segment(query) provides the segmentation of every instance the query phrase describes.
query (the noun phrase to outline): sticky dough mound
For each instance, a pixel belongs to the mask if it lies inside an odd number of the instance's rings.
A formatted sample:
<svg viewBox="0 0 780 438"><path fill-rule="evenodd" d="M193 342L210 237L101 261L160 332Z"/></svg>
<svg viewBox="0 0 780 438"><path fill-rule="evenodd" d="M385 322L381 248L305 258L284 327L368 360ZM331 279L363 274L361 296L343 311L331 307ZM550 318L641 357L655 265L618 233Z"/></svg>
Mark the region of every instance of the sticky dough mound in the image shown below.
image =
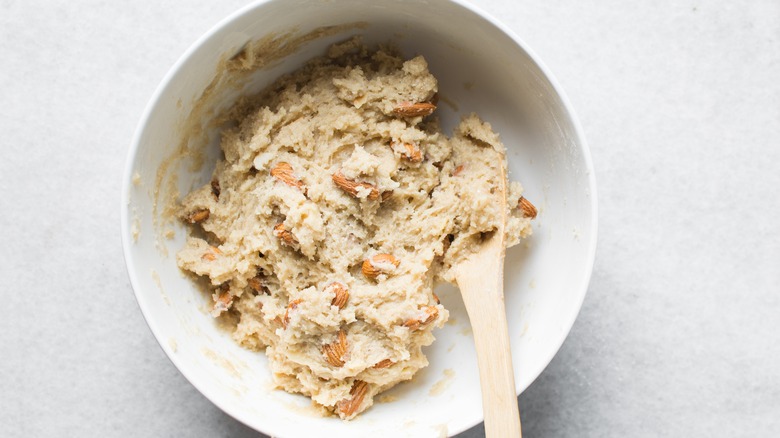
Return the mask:
<svg viewBox="0 0 780 438"><path fill-rule="evenodd" d="M421 56L406 61L392 48L369 49L355 39L331 47L327 56L313 60L298 71L282 77L259 95L242 99L229 114L234 126L223 131L220 145L225 157L217 162L212 181L183 198L178 216L192 226L187 241L177 258L180 268L208 279L212 287L215 316L235 321L234 339L244 347L266 352L276 385L286 390L310 396L315 404L348 420L371 406L376 395L411 377L428 363L420 348L433 342L432 330L445 324L449 314L432 291L437 283L454 281L451 265L470 254L481 235L495 229L502 215L493 197L506 164L504 147L489 125L473 114L464 118L450 139L441 133L434 115L438 84ZM531 232L530 219L517 207L522 189L517 182L507 185L507 245L513 245Z"/></svg>

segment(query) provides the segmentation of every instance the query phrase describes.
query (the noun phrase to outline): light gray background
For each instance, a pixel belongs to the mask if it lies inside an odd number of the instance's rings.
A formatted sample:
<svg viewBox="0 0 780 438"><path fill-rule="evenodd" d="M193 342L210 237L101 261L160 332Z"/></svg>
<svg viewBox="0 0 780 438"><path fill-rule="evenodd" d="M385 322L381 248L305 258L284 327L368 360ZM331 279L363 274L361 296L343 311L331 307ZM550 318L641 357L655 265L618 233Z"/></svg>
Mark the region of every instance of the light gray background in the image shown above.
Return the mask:
<svg viewBox="0 0 780 438"><path fill-rule="evenodd" d="M563 85L579 115L593 154L600 194L600 238L595 270L585 305L566 343L541 377L519 398L525 436L765 436L780 435L780 120L780 1L480 1L481 6L508 24L541 56ZM0 1L0 265L0 436L255 436L253 432L221 412L196 391L169 362L150 333L135 302L124 267L119 232L120 179L133 131L157 84L184 50L219 20L243 5L246 1ZM479 426L462 437L483 436Z"/></svg>

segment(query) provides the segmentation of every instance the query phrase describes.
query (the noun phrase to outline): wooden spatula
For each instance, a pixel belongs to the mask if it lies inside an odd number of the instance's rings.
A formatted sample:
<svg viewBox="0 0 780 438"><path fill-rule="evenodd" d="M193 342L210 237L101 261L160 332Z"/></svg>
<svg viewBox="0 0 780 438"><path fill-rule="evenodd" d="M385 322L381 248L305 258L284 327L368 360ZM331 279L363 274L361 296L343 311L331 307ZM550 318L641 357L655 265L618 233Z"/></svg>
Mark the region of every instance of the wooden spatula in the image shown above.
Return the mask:
<svg viewBox="0 0 780 438"><path fill-rule="evenodd" d="M506 179L504 165L499 165L501 172L499 188L493 193L501 214L498 229L484 237L476 253L454 266L457 281L471 322L476 349L479 370L483 404L485 430L487 438L521 438L521 427L516 395L503 291L503 269L505 254L506 194ZM503 163L504 156L500 156L499 163Z"/></svg>

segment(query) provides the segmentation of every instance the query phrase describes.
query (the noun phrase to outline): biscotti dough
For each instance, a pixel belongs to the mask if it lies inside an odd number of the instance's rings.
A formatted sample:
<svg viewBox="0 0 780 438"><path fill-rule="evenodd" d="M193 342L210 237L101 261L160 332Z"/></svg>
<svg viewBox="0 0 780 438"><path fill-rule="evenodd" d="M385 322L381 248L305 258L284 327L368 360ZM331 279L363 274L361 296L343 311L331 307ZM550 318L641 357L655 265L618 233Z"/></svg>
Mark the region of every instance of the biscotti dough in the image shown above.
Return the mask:
<svg viewBox="0 0 780 438"><path fill-rule="evenodd" d="M464 118L450 139L440 132L434 112L438 85L421 56L406 61L392 48L368 49L357 38L331 47L327 56L313 60L297 72L284 76L259 95L241 100L229 114L234 126L222 132L221 148L225 157L217 162L211 182L185 196L179 216L192 227L185 247L177 254L180 268L208 278L213 290L213 316L235 319L234 339L246 348L266 352L276 385L286 390L310 396L314 403L348 420L372 405L375 395L411 377L428 363L420 348L433 342L432 330L443 325L449 315L432 290L437 283L454 281L451 265L469 254L483 234L495 230L502 215L493 199L506 165L504 147L489 125L473 114ZM521 186L515 182L508 184L507 245L512 245L531 233L529 205L521 196Z"/></svg>

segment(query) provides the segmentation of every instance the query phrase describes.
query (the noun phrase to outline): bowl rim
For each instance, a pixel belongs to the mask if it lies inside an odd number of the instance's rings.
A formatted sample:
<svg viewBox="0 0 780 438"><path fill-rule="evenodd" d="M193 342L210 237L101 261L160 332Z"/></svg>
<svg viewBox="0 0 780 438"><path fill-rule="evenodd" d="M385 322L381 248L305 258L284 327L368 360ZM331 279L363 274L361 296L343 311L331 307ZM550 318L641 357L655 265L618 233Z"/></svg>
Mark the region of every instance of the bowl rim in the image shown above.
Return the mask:
<svg viewBox="0 0 780 438"><path fill-rule="evenodd" d="M130 212L128 208L135 161L138 153L141 137L150 119L151 113L158 104L163 93L171 84L173 78L180 70L185 62L207 41L217 33L248 12L278 0L255 0L223 18L191 44L169 69L151 96L135 129L126 160L122 178L120 214L121 234L124 260L134 296L145 321L159 346L178 371L207 399L223 412L251 429L274 436L284 436L284 431L267 424L261 430L251 419L240 413L232 412L218 396L205 388L182 364L170 345L162 341L161 329L149 313L149 304L139 291L141 287L137 276L138 272L131 251ZM465 0L445 0L463 8L483 19L509 37L520 49L524 51L543 74L560 100L573 128L574 139L580 150L587 173L588 189L591 207L590 232L592 238L587 249L586 275L576 296L577 311L569 321L563 321L563 335L543 361L544 365L532 373L527 387L520 387L517 379L515 391L518 396L534 382L549 365L567 338L581 310L592 276L595 260L598 237L598 200L596 179L591 154L579 120L567 95L553 74L540 58L513 30L480 7ZM485 419L480 411L473 422L467 422L465 428L449 431L448 435L453 436L479 424Z"/></svg>

